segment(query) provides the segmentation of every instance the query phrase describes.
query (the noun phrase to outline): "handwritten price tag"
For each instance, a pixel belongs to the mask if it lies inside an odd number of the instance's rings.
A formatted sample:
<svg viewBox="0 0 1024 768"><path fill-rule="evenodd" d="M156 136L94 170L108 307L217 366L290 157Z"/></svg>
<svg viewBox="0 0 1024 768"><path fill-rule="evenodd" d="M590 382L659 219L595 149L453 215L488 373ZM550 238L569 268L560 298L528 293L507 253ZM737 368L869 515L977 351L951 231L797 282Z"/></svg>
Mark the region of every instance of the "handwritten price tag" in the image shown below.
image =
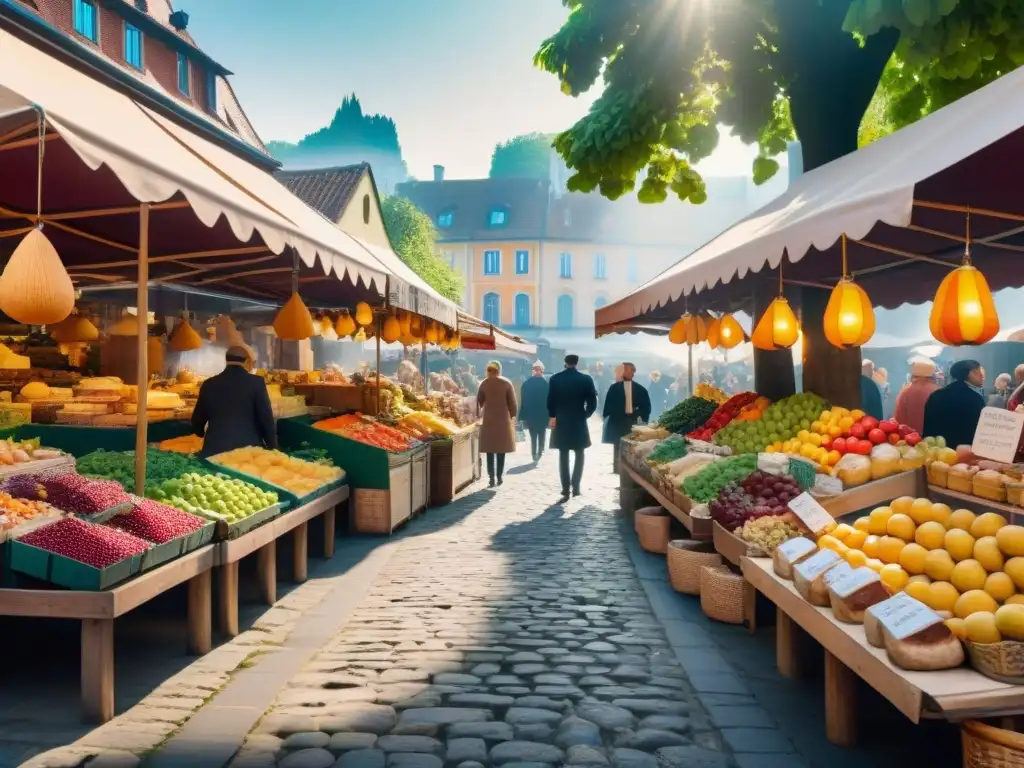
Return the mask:
<svg viewBox="0 0 1024 768"><path fill-rule="evenodd" d="M813 555L795 566L794 569L800 576L808 581L813 581L816 577L837 564L840 560L838 554L831 550L820 550L817 554Z"/></svg>
<svg viewBox="0 0 1024 768"><path fill-rule="evenodd" d="M787 563L792 563L817 549L815 543L809 539L803 537L799 537L788 541L778 547L778 550Z"/></svg>
<svg viewBox="0 0 1024 768"><path fill-rule="evenodd" d="M848 597L861 588L875 582L880 581L879 575L869 568L863 567L858 567L834 581L829 585L834 594L840 598ZM833 571L838 570L838 567L833 569L826 574L826 580Z"/></svg>
<svg viewBox="0 0 1024 768"><path fill-rule="evenodd" d="M1004 463L1012 463L1024 428L1024 414L987 406L982 412L972 443L972 451L976 456Z"/></svg>
<svg viewBox="0 0 1024 768"><path fill-rule="evenodd" d="M927 628L944 621L937 613L921 602L903 595L904 599L896 603L899 594L875 607L874 614L894 639L901 640Z"/></svg>
<svg viewBox="0 0 1024 768"><path fill-rule="evenodd" d="M788 507L812 533L819 534L835 521L832 517L809 493L805 492L788 502Z"/></svg>

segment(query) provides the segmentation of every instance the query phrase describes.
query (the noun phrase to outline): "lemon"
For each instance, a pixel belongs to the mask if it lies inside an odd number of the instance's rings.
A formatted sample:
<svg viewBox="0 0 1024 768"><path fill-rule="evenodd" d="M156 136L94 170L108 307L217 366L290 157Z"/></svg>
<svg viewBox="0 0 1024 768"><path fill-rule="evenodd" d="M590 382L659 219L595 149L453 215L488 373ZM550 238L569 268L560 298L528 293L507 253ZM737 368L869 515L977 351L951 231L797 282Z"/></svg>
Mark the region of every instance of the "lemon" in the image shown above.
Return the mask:
<svg viewBox="0 0 1024 768"><path fill-rule="evenodd" d="M900 514L909 515L912 505L915 500L913 497L907 496L902 496L892 501L889 506L893 510L894 514Z"/></svg>
<svg viewBox="0 0 1024 768"><path fill-rule="evenodd" d="M1024 639L1024 605L1012 604L1000 607L995 613L995 619L997 628L1003 637L1009 638L1015 640L1020 640Z"/></svg>
<svg viewBox="0 0 1024 768"><path fill-rule="evenodd" d="M954 610L955 615L960 618L967 618L974 613L983 612L992 614L997 610L998 605L992 597L982 590L971 590L962 594L956 602Z"/></svg>
<svg viewBox="0 0 1024 768"><path fill-rule="evenodd" d="M915 542L929 550L936 550L943 547L946 533L944 526L937 522L925 521L919 525L915 533Z"/></svg>
<svg viewBox="0 0 1024 768"><path fill-rule="evenodd" d="M1015 586L1011 578L1006 574L1002 572L988 574L983 589L999 603L1003 603L1009 601L1014 595L1016 591Z"/></svg>
<svg viewBox="0 0 1024 768"><path fill-rule="evenodd" d="M856 567L865 566L868 559L866 555L861 551L854 549L849 549L846 555L845 559L851 566Z"/></svg>
<svg viewBox="0 0 1024 768"><path fill-rule="evenodd" d="M973 523L970 530L971 535L978 539L988 536L995 536L999 529L1007 525L1006 521L1000 514L989 512L978 516Z"/></svg>
<svg viewBox="0 0 1024 768"><path fill-rule="evenodd" d="M932 582L931 578L924 574L918 574L910 577L908 584L917 583L922 583L926 585L931 584Z"/></svg>
<svg viewBox="0 0 1024 768"><path fill-rule="evenodd" d="M960 596L958 592L953 585L946 581L936 581L927 586L927 598L924 602L935 611L953 611Z"/></svg>
<svg viewBox="0 0 1024 768"><path fill-rule="evenodd" d="M866 532L858 529L853 529L846 537L843 541L846 545L852 549L862 549L864 542L868 535Z"/></svg>
<svg viewBox="0 0 1024 768"><path fill-rule="evenodd" d="M994 613L982 612L977 612L966 617L964 623L964 627L969 641L981 644L988 644L1000 642L1002 638L997 626Z"/></svg>
<svg viewBox="0 0 1024 768"><path fill-rule="evenodd" d="M978 561L971 559L967 559L956 564L951 574L950 581L962 594L974 590L982 590L986 584L987 574Z"/></svg>
<svg viewBox="0 0 1024 768"><path fill-rule="evenodd" d="M868 535L863 543L861 550L870 558L877 558L879 553L879 547L880 537L876 535Z"/></svg>
<svg viewBox="0 0 1024 768"><path fill-rule="evenodd" d="M949 525L950 528L957 528L965 531L969 531L976 518L976 514L970 510L964 509L958 509L953 512L950 518Z"/></svg>
<svg viewBox="0 0 1024 768"><path fill-rule="evenodd" d="M887 523L887 531L888 535L896 537L906 542L913 541L915 532L917 527L913 520L909 515L901 514L893 514L889 519Z"/></svg>
<svg viewBox="0 0 1024 768"><path fill-rule="evenodd" d="M841 543L831 535L826 534L818 538L817 544L819 549L829 549L835 551Z"/></svg>
<svg viewBox="0 0 1024 768"><path fill-rule="evenodd" d="M845 542L849 534L853 533L854 531L853 527L845 523L840 523L831 533L832 536L840 541Z"/></svg>
<svg viewBox="0 0 1024 768"><path fill-rule="evenodd" d="M910 574L923 574L928 550L916 543L908 543L900 552L898 561L899 565Z"/></svg>
<svg viewBox="0 0 1024 768"><path fill-rule="evenodd" d="M1015 585L1018 590L1024 590L1024 557L1014 557L1005 562L1004 570L1008 576L1012 579Z"/></svg>
<svg viewBox="0 0 1024 768"><path fill-rule="evenodd" d="M1017 604L1024 605L1024 594L1015 594L1006 599L1006 604Z"/></svg>
<svg viewBox="0 0 1024 768"><path fill-rule="evenodd" d="M921 581L916 581L910 580L904 590L906 594L918 600L926 605L929 605L930 593L930 585Z"/></svg>
<svg viewBox="0 0 1024 768"><path fill-rule="evenodd" d="M969 559L973 556L975 545L975 540L969 533L961 529L954 528L947 531L944 536L944 547L957 562Z"/></svg>
<svg viewBox="0 0 1024 768"><path fill-rule="evenodd" d="M1012 557L1024 555L1024 527L1016 525L1006 525L999 529L996 534L997 543L1001 551L1006 555Z"/></svg>
<svg viewBox="0 0 1024 768"><path fill-rule="evenodd" d="M905 570L898 565L892 564L886 564L879 572L881 580L893 593L903 590L906 586L909 580L909 576Z"/></svg>
<svg viewBox="0 0 1024 768"><path fill-rule="evenodd" d="M968 639L967 635L966 624L964 619L954 617L945 620L945 624L955 637L962 641L966 641Z"/></svg>
<svg viewBox="0 0 1024 768"><path fill-rule="evenodd" d="M973 557L981 563L985 570L991 573L1002 571L1004 567L1004 557L998 546L997 539L995 536L987 536L976 540L974 548Z"/></svg>
<svg viewBox="0 0 1024 768"><path fill-rule="evenodd" d="M899 562L899 557L902 550L907 544L901 539L893 536L882 536L879 541L879 548L878 559L888 564L895 564Z"/></svg>
<svg viewBox="0 0 1024 768"><path fill-rule="evenodd" d="M890 507L878 507L869 513L869 533L875 535L881 536L886 534L888 520L894 515Z"/></svg>
<svg viewBox="0 0 1024 768"><path fill-rule="evenodd" d="M949 554L944 550L931 550L925 558L924 570L926 574L934 580L939 581L945 581L949 580L955 565Z"/></svg>
<svg viewBox="0 0 1024 768"><path fill-rule="evenodd" d="M853 525L854 529L867 533L869 532L870 522L869 518L867 516L856 519Z"/></svg>
<svg viewBox="0 0 1024 768"><path fill-rule="evenodd" d="M908 514L918 525L931 521L932 507L932 502L924 498L921 498L912 500Z"/></svg>

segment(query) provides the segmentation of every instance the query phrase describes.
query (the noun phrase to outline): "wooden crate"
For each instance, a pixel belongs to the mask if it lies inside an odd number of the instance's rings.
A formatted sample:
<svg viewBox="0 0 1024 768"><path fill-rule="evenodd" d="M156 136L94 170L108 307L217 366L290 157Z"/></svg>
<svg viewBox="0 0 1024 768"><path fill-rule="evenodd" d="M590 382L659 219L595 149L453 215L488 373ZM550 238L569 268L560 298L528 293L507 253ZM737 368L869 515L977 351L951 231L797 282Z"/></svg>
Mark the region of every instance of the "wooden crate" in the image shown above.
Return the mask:
<svg viewBox="0 0 1024 768"><path fill-rule="evenodd" d="M389 474L389 490L367 489L355 489L352 493L352 525L355 532L382 534L390 533L396 528L412 516L412 488L413 464L411 460L391 467Z"/></svg>

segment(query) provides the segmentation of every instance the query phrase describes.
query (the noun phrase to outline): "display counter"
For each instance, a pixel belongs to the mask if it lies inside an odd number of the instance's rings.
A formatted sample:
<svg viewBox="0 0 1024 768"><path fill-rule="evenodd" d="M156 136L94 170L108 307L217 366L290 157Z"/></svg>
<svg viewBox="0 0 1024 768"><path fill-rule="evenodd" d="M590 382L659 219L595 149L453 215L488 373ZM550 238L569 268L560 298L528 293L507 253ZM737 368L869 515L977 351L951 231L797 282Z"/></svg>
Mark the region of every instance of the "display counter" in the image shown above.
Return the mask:
<svg viewBox="0 0 1024 768"><path fill-rule="evenodd" d="M713 536L712 522L710 518L700 518L692 517L689 513L691 506L688 498L680 492L671 490L656 483L650 477L645 477L637 467L621 462L620 467L620 477L624 481L628 478L629 482L649 494L688 530L694 540L705 541L711 541Z"/></svg>

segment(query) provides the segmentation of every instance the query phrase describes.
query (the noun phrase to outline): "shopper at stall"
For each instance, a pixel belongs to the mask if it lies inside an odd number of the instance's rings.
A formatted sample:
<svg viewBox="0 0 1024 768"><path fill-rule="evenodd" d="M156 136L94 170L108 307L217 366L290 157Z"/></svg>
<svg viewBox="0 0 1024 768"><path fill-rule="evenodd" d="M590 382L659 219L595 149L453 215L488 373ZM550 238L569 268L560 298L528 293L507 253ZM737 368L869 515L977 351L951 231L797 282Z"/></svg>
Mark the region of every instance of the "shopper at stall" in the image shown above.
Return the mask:
<svg viewBox="0 0 1024 768"><path fill-rule="evenodd" d="M927 400L924 417L924 436L942 436L950 447L973 444L973 437L986 402L979 390L984 386L985 373L980 363L974 360L962 360L953 364L950 370L951 384L933 393Z"/></svg>
<svg viewBox="0 0 1024 768"><path fill-rule="evenodd" d="M622 438L630 432L632 426L640 422L648 422L651 414L651 402L649 394L645 387L633 380L637 369L633 363L625 362L622 366L622 380L613 385L609 390L603 411L604 423L602 442L613 445L613 471L618 472L619 449Z"/></svg>
<svg viewBox="0 0 1024 768"><path fill-rule="evenodd" d="M861 398L861 408L866 414L879 420L883 419L883 410L881 392L874 378L874 363L870 360L862 360L862 373L860 382Z"/></svg>
<svg viewBox="0 0 1024 768"><path fill-rule="evenodd" d="M501 376L501 363L491 360L486 367L486 378L478 385L477 404L482 416L482 424L480 434L480 451L486 454L486 462L489 479L489 487L502 484L505 460L505 455L515 452L516 443L514 422L517 415L517 405L514 386L507 378Z"/></svg>
<svg viewBox="0 0 1024 768"><path fill-rule="evenodd" d="M243 447L255 446L273 449L277 447L276 428L273 412L265 382L262 378L249 373L252 363L252 354L245 347L233 346L227 349L225 370L209 378L201 385L192 418L193 432L204 439L201 455L207 457Z"/></svg>
<svg viewBox="0 0 1024 768"><path fill-rule="evenodd" d="M531 453L534 463L538 461L543 453L549 416L547 410L547 397L549 386L548 382L544 376L544 364L537 360L532 366L532 376L523 383L519 417L525 426L530 436Z"/></svg>
<svg viewBox="0 0 1024 768"><path fill-rule="evenodd" d="M571 490L573 497L581 494L581 482L584 465L584 452L591 444L588 421L597 409L597 395L594 383L591 377L576 370L580 358L573 353L565 357L565 369L551 377L549 384L547 403L549 426L552 430L551 447L559 450L559 468L562 491L560 503L567 501ZM569 453L574 453L574 462L570 476Z"/></svg>
<svg viewBox="0 0 1024 768"><path fill-rule="evenodd" d="M1009 373L1002 373L997 376L994 382L993 392L988 396L987 403L988 407L993 407L1001 409L1006 409L1009 399L1013 392L1011 384L1011 377Z"/></svg>
<svg viewBox="0 0 1024 768"><path fill-rule="evenodd" d="M919 360L912 363L911 368L911 380L898 394L895 402L894 419L901 424L908 425L920 434L924 435L924 420L925 406L930 396L940 388L934 381L936 367L934 363L929 360Z"/></svg>

